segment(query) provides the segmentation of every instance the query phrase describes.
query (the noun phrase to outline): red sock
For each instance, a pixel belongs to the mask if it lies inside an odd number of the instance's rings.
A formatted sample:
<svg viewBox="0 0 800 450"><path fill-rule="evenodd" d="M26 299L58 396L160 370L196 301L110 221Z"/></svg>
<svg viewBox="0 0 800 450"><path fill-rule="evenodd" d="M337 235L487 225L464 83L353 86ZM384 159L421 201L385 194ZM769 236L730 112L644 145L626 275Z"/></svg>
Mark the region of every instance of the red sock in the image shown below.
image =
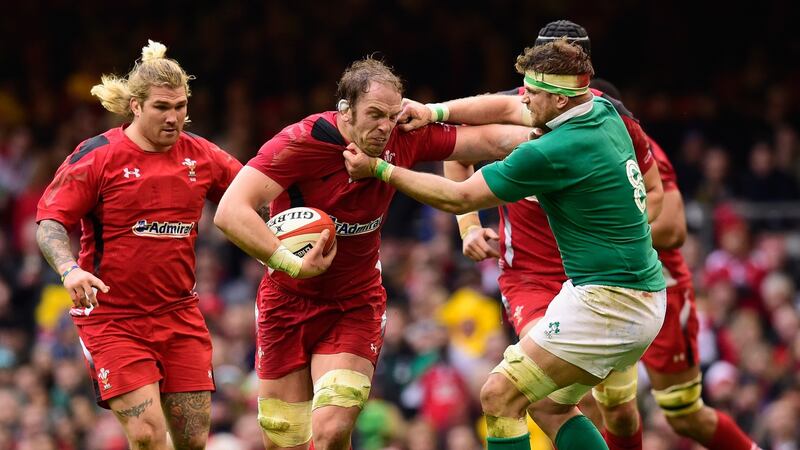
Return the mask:
<svg viewBox="0 0 800 450"><path fill-rule="evenodd" d="M610 450L642 450L642 430L641 417L639 421L639 426L636 432L631 436L627 437L617 436L613 434L605 427L602 431L602 435Z"/></svg>
<svg viewBox="0 0 800 450"><path fill-rule="evenodd" d="M717 410L717 426L711 441L704 445L710 450L757 450L758 446L747 436L729 416Z"/></svg>

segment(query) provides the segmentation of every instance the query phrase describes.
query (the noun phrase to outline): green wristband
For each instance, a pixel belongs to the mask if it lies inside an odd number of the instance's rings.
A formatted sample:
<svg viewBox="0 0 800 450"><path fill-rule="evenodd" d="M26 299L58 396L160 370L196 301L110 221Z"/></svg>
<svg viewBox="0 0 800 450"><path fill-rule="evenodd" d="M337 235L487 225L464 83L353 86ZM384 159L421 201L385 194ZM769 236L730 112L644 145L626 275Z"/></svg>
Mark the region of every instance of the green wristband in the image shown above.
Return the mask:
<svg viewBox="0 0 800 450"><path fill-rule="evenodd" d="M449 108L445 104L439 103L426 104L431 112L431 122L444 122L448 120L449 116Z"/></svg>
<svg viewBox="0 0 800 450"><path fill-rule="evenodd" d="M390 177L393 170L395 166L387 162L382 159L378 158L377 163L375 167L374 176L379 179L385 182L389 182Z"/></svg>

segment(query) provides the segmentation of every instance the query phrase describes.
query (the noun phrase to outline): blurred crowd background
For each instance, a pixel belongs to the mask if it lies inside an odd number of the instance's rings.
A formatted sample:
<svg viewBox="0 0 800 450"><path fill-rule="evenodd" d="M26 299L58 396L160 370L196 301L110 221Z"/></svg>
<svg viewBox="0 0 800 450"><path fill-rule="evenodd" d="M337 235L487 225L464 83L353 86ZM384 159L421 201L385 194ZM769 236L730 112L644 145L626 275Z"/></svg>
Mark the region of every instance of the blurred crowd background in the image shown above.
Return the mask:
<svg viewBox="0 0 800 450"><path fill-rule="evenodd" d="M119 124L88 93L102 73L127 73L148 38L166 43L170 55L196 76L190 103L191 131L211 139L245 163L277 130L309 114L334 108L335 83L348 62L378 51L407 82L407 96L426 102L518 87L513 60L547 22L565 17L583 25L591 35L596 73L620 87L624 101L673 160L686 204L690 235L682 249L694 275L701 321L700 348L706 402L728 412L765 449L800 449L800 233L800 137L799 40L786 34L796 20L789 0L763 2L742 12L727 4L724 19L716 6L684 2L494 1L472 9L461 2L428 0L308 2L157 2L33 1L4 5L0 21L0 450L117 450L127 446L114 417L96 406L74 327L66 313L70 299L38 251L34 236L36 203L58 165L83 140ZM463 257L454 218L397 196L383 232L382 260L389 304L386 340L374 381L373 397L358 422L355 450L475 450L481 448L478 395L481 384L513 338L499 300L496 260L475 265ZM253 301L264 268L227 242L212 224L213 206L209 205L201 225L197 253L197 290L215 345L214 364L218 390L213 396L211 449L262 449L256 416ZM640 403L645 423L645 449L691 449L696 447L672 434L650 396L646 379L640 380ZM489 210L483 218L490 224L497 217Z"/></svg>

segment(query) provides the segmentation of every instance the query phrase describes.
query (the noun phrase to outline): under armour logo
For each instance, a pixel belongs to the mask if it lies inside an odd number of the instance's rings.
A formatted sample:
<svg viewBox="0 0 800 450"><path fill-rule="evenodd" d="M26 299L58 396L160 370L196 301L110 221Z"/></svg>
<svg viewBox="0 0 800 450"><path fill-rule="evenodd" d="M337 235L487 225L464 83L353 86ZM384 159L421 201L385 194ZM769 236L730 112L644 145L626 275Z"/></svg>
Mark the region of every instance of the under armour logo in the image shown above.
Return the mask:
<svg viewBox="0 0 800 450"><path fill-rule="evenodd" d="M370 349L372 350L374 354L377 354L378 350L377 346L373 343L370 344Z"/></svg>
<svg viewBox="0 0 800 450"><path fill-rule="evenodd" d="M141 175L139 171L140 170L139 168L135 168L131 171L127 167L123 169L125 179L126 178L130 178L131 174L132 175L138 179Z"/></svg>

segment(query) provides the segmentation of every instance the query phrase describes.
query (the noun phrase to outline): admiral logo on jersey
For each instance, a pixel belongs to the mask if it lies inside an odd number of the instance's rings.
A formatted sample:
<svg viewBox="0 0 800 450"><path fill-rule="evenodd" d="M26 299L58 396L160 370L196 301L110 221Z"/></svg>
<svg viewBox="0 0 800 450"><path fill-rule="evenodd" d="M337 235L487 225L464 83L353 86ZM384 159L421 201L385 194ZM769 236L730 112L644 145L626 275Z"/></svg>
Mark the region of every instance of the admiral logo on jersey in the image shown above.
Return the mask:
<svg viewBox="0 0 800 450"><path fill-rule="evenodd" d="M146 220L139 220L132 228L133 233L138 236L154 237L161 238L184 238L189 236L195 224L194 222L185 223L181 222L160 222L156 221L150 222Z"/></svg>
<svg viewBox="0 0 800 450"><path fill-rule="evenodd" d="M330 217L334 222L337 236L348 236L364 234L377 230L381 225L383 216L381 216L376 219L366 223L352 223L342 222L332 216Z"/></svg>

